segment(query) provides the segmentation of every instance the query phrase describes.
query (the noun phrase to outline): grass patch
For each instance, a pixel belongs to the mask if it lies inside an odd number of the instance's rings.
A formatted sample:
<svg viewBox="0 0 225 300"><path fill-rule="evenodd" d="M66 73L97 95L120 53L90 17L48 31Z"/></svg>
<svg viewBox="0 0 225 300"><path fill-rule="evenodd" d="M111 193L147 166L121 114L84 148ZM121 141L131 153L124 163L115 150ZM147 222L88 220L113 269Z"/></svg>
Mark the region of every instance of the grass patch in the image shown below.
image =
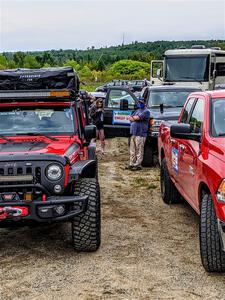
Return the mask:
<svg viewBox="0 0 225 300"><path fill-rule="evenodd" d="M156 189L158 186L156 184L152 183L149 185L148 184L148 189Z"/></svg>

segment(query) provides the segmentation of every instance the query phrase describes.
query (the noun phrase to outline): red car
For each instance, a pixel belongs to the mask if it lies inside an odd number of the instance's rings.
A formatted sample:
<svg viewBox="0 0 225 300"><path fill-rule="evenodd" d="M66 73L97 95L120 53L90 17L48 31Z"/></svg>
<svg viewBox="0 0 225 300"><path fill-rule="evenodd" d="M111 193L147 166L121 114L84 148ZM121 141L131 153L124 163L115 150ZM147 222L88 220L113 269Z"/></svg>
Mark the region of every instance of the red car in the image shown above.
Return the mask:
<svg viewBox="0 0 225 300"><path fill-rule="evenodd" d="M75 250L80 251L96 251L100 245L100 197L95 146L90 143L96 135L95 125L87 125L87 118L84 112L82 103L78 97L79 84L76 75L71 68L56 68L58 69L26 70L12 70L0 72L0 227L7 227L17 225L31 225L35 223L48 223L70 221L72 226L72 243Z"/></svg>
<svg viewBox="0 0 225 300"><path fill-rule="evenodd" d="M225 91L223 90L209 92L197 92L190 94L182 111L179 120L177 124L171 124L168 122L161 125L158 144L159 150L159 158L161 166L161 192L163 201L167 204L172 203L177 203L183 198L187 201L200 216L200 247L202 262L205 269L209 272L225 272Z"/></svg>

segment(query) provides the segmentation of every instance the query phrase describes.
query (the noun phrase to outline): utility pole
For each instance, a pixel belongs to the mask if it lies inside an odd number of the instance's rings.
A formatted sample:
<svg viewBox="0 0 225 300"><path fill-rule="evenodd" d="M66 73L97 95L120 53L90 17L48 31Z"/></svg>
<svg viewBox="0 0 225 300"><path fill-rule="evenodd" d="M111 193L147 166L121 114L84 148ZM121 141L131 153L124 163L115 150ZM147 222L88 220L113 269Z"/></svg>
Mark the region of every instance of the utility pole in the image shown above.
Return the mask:
<svg viewBox="0 0 225 300"><path fill-rule="evenodd" d="M124 46L125 40L125 34L123 32L122 42L122 46Z"/></svg>

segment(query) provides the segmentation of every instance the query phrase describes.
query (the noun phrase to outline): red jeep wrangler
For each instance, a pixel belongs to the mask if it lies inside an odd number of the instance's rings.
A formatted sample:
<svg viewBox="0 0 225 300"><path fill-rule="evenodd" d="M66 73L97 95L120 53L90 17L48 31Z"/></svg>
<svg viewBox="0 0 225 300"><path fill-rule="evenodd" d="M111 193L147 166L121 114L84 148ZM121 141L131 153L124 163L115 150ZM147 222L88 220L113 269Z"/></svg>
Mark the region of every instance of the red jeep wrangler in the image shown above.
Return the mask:
<svg viewBox="0 0 225 300"><path fill-rule="evenodd" d="M95 126L86 124L87 119L84 112L82 102L78 99L79 81L72 68L55 68L53 69L31 70L9 70L0 72L0 227L6 227L14 225L26 225L34 223L47 223L63 221L70 221L72 225L72 241L75 251L96 251L100 245L100 197L95 146L89 143L96 134Z"/></svg>
<svg viewBox="0 0 225 300"><path fill-rule="evenodd" d="M161 164L161 190L163 201L168 204L171 203L176 203L183 197L193 208L200 216L200 247L202 262L205 269L210 272L225 272L225 162L225 91L221 91L203 92L197 92L190 94L181 113L178 124L163 123L160 128L160 134L158 143L159 151L159 157Z"/></svg>

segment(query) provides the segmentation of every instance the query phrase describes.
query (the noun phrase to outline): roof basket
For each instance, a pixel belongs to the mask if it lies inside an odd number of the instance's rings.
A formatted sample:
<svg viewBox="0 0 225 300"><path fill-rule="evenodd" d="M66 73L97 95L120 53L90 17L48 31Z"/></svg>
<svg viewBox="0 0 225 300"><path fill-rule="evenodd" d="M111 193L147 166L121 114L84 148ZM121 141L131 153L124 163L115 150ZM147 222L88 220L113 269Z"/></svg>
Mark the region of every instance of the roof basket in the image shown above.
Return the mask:
<svg viewBox="0 0 225 300"><path fill-rule="evenodd" d="M191 49L205 49L206 48L205 45L193 45L192 44Z"/></svg>

